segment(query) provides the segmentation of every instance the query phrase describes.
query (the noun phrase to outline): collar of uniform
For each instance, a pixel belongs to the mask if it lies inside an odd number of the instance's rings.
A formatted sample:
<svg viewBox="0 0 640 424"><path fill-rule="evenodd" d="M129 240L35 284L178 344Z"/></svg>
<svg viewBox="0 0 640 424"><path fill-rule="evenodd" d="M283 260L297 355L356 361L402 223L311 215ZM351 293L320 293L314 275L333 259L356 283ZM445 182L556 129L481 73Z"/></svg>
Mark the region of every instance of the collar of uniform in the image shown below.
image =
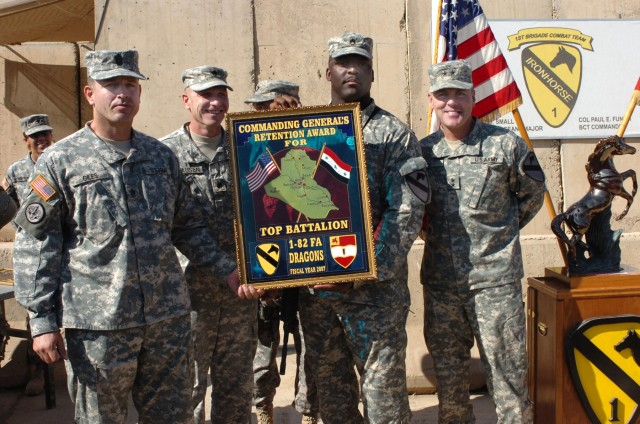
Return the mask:
<svg viewBox="0 0 640 424"><path fill-rule="evenodd" d="M191 136L188 127L189 123L183 124L183 132L186 134L189 141L188 146L187 145L189 155L193 162L211 162L200 150L196 145ZM222 128L221 138L220 143L218 146L218 150L223 149L223 151L226 151L227 142L226 137L226 132L224 128Z"/></svg>
<svg viewBox="0 0 640 424"><path fill-rule="evenodd" d="M483 125L480 120L476 119L473 129L455 150L451 149L444 137L442 130L439 131L440 139L438 143L434 146L433 151L435 156L440 158L447 157L474 156L480 156L482 142L482 138L478 136L479 128Z"/></svg>
<svg viewBox="0 0 640 424"><path fill-rule="evenodd" d="M373 116L375 113L376 109L376 105L374 99L372 98L370 104L361 111L362 125L362 127L365 127L368 122Z"/></svg>
<svg viewBox="0 0 640 424"><path fill-rule="evenodd" d="M180 143L185 150L181 150L188 155L189 162L208 162L207 158L202 154L193 141L189 127L189 121L182 126L182 134L180 138ZM178 156L182 156L182 153Z"/></svg>
<svg viewBox="0 0 640 424"><path fill-rule="evenodd" d="M92 122L88 122L85 127L86 132L89 134L88 139L92 146L93 150L99 155L108 163L113 164L124 159L122 153L118 152L113 148L107 147L105 142L91 129L90 124ZM140 146L140 137L138 132L132 129L131 146L131 152L128 159L129 162L143 161L148 159L150 153Z"/></svg>

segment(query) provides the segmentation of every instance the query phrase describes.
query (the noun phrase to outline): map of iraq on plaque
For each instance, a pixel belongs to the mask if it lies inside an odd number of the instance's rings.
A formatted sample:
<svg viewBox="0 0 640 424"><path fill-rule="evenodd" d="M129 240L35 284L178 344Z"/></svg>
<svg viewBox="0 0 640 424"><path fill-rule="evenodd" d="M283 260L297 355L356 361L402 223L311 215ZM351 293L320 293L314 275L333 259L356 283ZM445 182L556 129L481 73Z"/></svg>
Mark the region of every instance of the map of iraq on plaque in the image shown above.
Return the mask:
<svg viewBox="0 0 640 424"><path fill-rule="evenodd" d="M232 113L227 116L228 140L232 168L235 210L236 251L241 282L267 288L369 280L376 279L375 256L370 218L365 159L358 103L332 106L321 106L277 111Z"/></svg>

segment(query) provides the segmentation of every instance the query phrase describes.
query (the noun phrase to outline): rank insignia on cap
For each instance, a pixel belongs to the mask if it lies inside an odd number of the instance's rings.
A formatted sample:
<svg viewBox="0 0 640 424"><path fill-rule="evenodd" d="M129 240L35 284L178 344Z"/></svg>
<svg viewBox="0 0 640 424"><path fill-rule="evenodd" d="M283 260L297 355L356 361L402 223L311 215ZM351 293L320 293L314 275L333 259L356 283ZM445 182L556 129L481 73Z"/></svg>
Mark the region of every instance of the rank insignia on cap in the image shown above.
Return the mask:
<svg viewBox="0 0 640 424"><path fill-rule="evenodd" d="M7 179L6 177L3 177L2 182L1 180L0 185L6 192L11 185Z"/></svg>
<svg viewBox="0 0 640 424"><path fill-rule="evenodd" d="M49 200L49 199L58 192L54 189L51 185L42 175L38 175L30 184L30 187L45 201Z"/></svg>

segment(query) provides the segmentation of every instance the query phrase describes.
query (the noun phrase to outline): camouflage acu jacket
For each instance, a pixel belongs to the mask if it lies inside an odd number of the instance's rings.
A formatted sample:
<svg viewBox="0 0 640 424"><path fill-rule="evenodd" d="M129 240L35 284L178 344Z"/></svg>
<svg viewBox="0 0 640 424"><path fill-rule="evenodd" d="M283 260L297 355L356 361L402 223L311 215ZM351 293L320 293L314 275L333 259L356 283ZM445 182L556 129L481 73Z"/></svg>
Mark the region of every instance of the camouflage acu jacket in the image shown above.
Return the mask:
<svg viewBox="0 0 640 424"><path fill-rule="evenodd" d="M209 160L198 148L191 139L186 125L159 140L168 146L178 158L185 180L207 219L208 229L228 255L235 257L235 250L233 220L233 205L230 176L229 160L225 135L223 130L222 139L213 160Z"/></svg>
<svg viewBox="0 0 640 424"><path fill-rule="evenodd" d="M519 230L530 221L542 205L545 191L544 176L534 155L523 140L505 129L476 120L473 130L454 151L445 140L441 130L421 140L421 146L428 163L429 180L432 188L432 202L426 209L429 221L425 250L421 271L422 283L433 286L450 286L454 283L460 284L459 291L500 285L516 281L523 277L522 255L519 240Z"/></svg>
<svg viewBox="0 0 640 424"><path fill-rule="evenodd" d="M21 205L23 200L23 193L27 184L30 175L34 168L34 163L29 153L26 156L9 166L6 176L6 183L2 183L6 192L10 195L17 205Z"/></svg>
<svg viewBox="0 0 640 424"><path fill-rule="evenodd" d="M211 267L212 272L228 274L236 264L218 248L206 229L205 220L181 173L178 162L172 151L157 140L132 130L131 149L128 158L104 142L87 126L46 150L36 164L24 202L14 221L18 228L14 249L14 263L16 299L30 311L32 335L58 330L59 326L96 330L122 329L159 321L190 312L188 290L173 246L199 265Z"/></svg>
<svg viewBox="0 0 640 424"><path fill-rule="evenodd" d="M372 223L376 245L376 257L378 272L378 282L361 285L343 295L344 299L353 302L387 305L409 304L407 255L421 228L425 204L429 199L426 177L426 164L421 154L420 147L414 133L397 118L388 112L378 107L373 102L361 112ZM409 183L418 176L425 177L421 187Z"/></svg>

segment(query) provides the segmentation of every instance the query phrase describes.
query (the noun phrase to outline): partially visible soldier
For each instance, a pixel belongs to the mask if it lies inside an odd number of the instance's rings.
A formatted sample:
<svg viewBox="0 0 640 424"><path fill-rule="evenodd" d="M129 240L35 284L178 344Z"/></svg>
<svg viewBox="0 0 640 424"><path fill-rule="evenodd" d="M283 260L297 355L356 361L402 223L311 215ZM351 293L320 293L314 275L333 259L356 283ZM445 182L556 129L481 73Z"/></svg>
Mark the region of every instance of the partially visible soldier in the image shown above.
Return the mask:
<svg viewBox="0 0 640 424"><path fill-rule="evenodd" d="M2 187L11 197L17 206L21 206L26 185L33 170L36 162L45 149L53 143L52 128L47 114L35 114L21 118L19 122L23 133L23 139L29 152L26 156L9 166L7 173L2 182ZM29 380L25 387L25 395L30 396L36 396L44 391L44 366L33 350L31 340L29 340L28 354L29 366Z"/></svg>
<svg viewBox="0 0 640 424"><path fill-rule="evenodd" d="M299 96L299 87L297 84L283 80L263 80L258 83L254 93L251 97L247 98L244 102L250 105L256 110L260 111L267 110L275 110L302 107Z"/></svg>
<svg viewBox="0 0 640 424"><path fill-rule="evenodd" d="M211 274L210 270L193 262L187 262L185 270L185 276L189 285L192 308L191 318L195 373L192 401L195 423L205 423L205 398L207 387L207 374L211 371L211 422L216 423L250 423L253 381L252 362L256 344L256 320L257 303L239 299L223 285L227 274L221 273ZM228 90L233 90L227 82L227 73L224 69L212 66L200 66L183 71L182 77L185 92L181 95L183 106L189 113L190 121L184 124L177 130L161 139L177 156L185 182L196 199L199 210L208 217L207 226L209 233L229 257L235 257L235 243L233 221L233 204L229 160L226 138L222 124L229 107Z"/></svg>
<svg viewBox="0 0 640 424"><path fill-rule="evenodd" d="M318 405L316 389L313 377L304 358L306 351L302 334L296 314L283 313L280 307L289 308L293 305L288 304L282 305L283 300L289 302L290 296L280 296L269 291L260 301L258 317L258 341L256 353L253 363L254 373L254 403L257 413L258 424L273 424L273 401L276 393L276 389L280 384L280 377L276 361L278 347L280 343L280 322L284 316L295 322L284 322L286 332L291 330L296 348L297 354L297 365L295 383L295 395L294 406L298 412L302 414L302 424L317 424ZM259 82L253 95L244 101L249 104L256 110L273 110L302 107L299 96L299 86L291 82L282 80L264 80ZM298 288L287 289L293 296L297 296Z"/></svg>
<svg viewBox="0 0 640 424"><path fill-rule="evenodd" d="M471 65L465 61L457 60L434 64L429 69L429 102L440 122L439 130L420 141L433 191L433 202L427 206L428 226L426 233L426 244L421 271L421 281L424 286L425 340L434 361L439 403L438 422L442 424L475 422L469 395L470 371L470 351L476 339L488 379L487 383L496 407L497 422L503 424L528 424L533 420L525 377L527 369L525 322L521 282L523 271L519 232L535 215L542 205L545 191L544 176L534 153L529 150L524 140L506 129L481 122L472 115L475 98Z"/></svg>
<svg viewBox="0 0 640 424"><path fill-rule="evenodd" d="M50 125L48 115L44 114L35 114L21 118L19 122L23 133L23 139L29 152L26 156L14 163L8 168L6 176L2 182L2 186L7 193L11 196L17 205L21 205L23 192L36 162L45 149L49 147L53 142L53 137L52 133L53 129Z"/></svg>
<svg viewBox="0 0 640 424"><path fill-rule="evenodd" d="M2 187L0 187L0 228L9 223L13 218L17 210L17 206L11 197L6 193Z"/></svg>
<svg viewBox="0 0 640 424"><path fill-rule="evenodd" d="M407 341L406 324L410 304L407 255L420 229L429 191L426 173L426 164L415 136L409 128L393 115L377 106L370 94L374 76L372 61L373 39L356 33L346 33L328 40L329 61L325 76L331 84L331 104L360 102L372 223L374 234L378 281L353 284L331 284L315 286L311 291L302 289L300 295L300 314L307 351L306 357L316 374L321 419L325 424L378 423L409 423L411 416L407 392L405 362ZM359 390L354 364L360 376L364 418L358 410Z"/></svg>
<svg viewBox="0 0 640 424"><path fill-rule="evenodd" d="M17 227L14 255L16 299L29 311L35 352L48 364L68 357L69 393L75 403L75 423L124 422L127 414L128 399L131 394L141 423L192 423L190 351L190 304L188 290L175 250L174 245L192 261L218 275L230 274L228 281L219 283L236 291L239 297L257 298L264 292L239 283L234 261L219 248L206 229L206 221L184 180L177 158L165 145L131 128L139 108L141 90L137 51L123 51L90 51L85 56L88 80L83 92L93 111L93 119L85 127L46 150L36 164L24 202L14 221ZM64 339L59 330L64 327Z"/></svg>

